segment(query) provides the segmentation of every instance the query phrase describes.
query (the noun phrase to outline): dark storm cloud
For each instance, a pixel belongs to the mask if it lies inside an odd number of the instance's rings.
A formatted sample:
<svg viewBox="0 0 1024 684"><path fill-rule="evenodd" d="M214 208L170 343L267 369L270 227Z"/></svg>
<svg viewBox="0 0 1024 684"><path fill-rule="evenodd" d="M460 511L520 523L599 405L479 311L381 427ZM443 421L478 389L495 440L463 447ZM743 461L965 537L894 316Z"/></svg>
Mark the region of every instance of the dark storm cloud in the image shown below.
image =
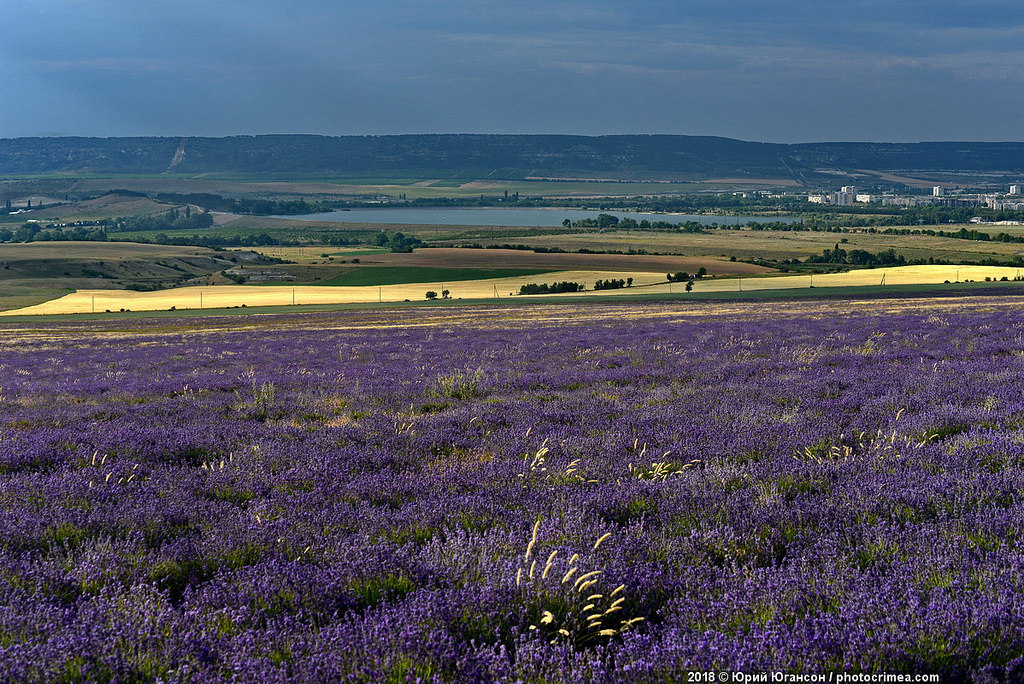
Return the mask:
<svg viewBox="0 0 1024 684"><path fill-rule="evenodd" d="M0 71L11 96L0 110L0 134L207 135L272 132L355 133L442 132L687 133L782 141L823 140L1021 139L1016 113L1024 103L1024 22L1010 2L803 2L534 1L346 2L245 2L176 0L144 4L114 0L13 0L5 9L5 39L0 45Z"/></svg>

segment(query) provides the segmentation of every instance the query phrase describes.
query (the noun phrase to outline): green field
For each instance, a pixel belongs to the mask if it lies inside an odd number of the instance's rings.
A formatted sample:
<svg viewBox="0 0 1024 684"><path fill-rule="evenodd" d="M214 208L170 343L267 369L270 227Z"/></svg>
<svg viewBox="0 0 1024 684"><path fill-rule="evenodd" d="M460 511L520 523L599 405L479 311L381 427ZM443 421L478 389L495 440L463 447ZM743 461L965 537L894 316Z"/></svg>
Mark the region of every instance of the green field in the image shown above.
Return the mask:
<svg viewBox="0 0 1024 684"><path fill-rule="evenodd" d="M75 287L62 286L61 281L57 280L52 286L36 285L23 285L0 281L0 310L9 310L23 308L61 297L75 291Z"/></svg>
<svg viewBox="0 0 1024 684"><path fill-rule="evenodd" d="M308 284L320 286L368 286L407 284L414 283L451 282L536 275L551 272L550 269L493 269L422 267L369 267L350 269L328 279Z"/></svg>

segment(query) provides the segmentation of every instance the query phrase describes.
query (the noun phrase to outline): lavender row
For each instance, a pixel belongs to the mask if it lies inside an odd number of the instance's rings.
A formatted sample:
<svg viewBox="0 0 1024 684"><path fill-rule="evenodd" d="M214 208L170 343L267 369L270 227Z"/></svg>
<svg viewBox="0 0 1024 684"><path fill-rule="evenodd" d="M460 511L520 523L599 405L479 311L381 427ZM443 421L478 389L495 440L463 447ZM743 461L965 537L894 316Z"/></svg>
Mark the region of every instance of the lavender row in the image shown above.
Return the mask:
<svg viewBox="0 0 1024 684"><path fill-rule="evenodd" d="M137 324L130 332L114 323L6 331L0 361L0 680L202 681L423 680L666 681L693 670L926 671L986 681L1012 680L1024 674L1022 514L1024 315L1011 309L890 315L670 316L662 305L649 320L627 320L608 308L565 310L564 321L511 310L410 321L401 313L343 313L236 321L192 330L188 321Z"/></svg>

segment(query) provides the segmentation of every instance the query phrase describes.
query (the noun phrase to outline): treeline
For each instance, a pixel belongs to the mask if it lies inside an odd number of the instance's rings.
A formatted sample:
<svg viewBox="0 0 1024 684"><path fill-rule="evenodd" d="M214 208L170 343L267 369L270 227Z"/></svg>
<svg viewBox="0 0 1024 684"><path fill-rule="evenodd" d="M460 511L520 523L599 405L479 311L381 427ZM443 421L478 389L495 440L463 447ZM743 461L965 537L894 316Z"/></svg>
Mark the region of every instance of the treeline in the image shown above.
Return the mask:
<svg viewBox="0 0 1024 684"><path fill-rule="evenodd" d="M384 232L379 232L374 242L376 246L389 248L391 252L400 253L411 253L417 247L423 246L425 243L421 240L413 236L408 236L401 232L396 232L390 235Z"/></svg>
<svg viewBox="0 0 1024 684"><path fill-rule="evenodd" d="M216 249L232 247L301 246L305 242L275 237L267 232L224 234L199 234L169 235L166 230L194 229L195 223L205 224L208 214L192 213L190 217L180 216L174 220L168 215L110 220L105 219L80 225L66 226L28 222L14 229L0 227L0 243L47 241L103 241L184 246L196 246ZM375 231L346 231L343 235L336 231L325 231L314 238L316 244L336 246L368 245L386 247L395 252L410 252L426 244L417 238L398 232L391 234ZM150 235L119 235L120 231L156 231Z"/></svg>
<svg viewBox="0 0 1024 684"><path fill-rule="evenodd" d="M267 233L251 234L241 234L230 236L201 235L195 234L187 236L183 235L169 236L164 233L157 233L150 238L142 237L130 238L126 241L166 245L197 246L210 248L239 247L288 246L298 246L302 243L295 241L277 239Z"/></svg>
<svg viewBox="0 0 1024 684"><path fill-rule="evenodd" d="M208 211L192 212L190 206L186 205L183 209L173 208L162 214L145 215L129 217L123 217L115 219L111 229L115 232L142 231L191 230L199 230L208 228L213 225L213 217Z"/></svg>
<svg viewBox="0 0 1024 684"><path fill-rule="evenodd" d="M587 248L582 248L572 251L556 247L532 246L518 243L514 244L505 243L501 244L485 245L478 243L433 243L423 246L431 248L492 249L501 249L523 251L531 251L537 253L563 253L596 254L639 255L647 255L652 253L647 250L630 248L626 250L607 249L599 250ZM667 253L654 252L653 254L665 254Z"/></svg>
<svg viewBox="0 0 1024 684"><path fill-rule="evenodd" d="M548 284L544 283L540 284L534 283L521 285L519 292L520 295L528 295L547 294L571 292L579 292L584 290L584 286L579 283L570 281L564 281Z"/></svg>
<svg viewBox="0 0 1024 684"><path fill-rule="evenodd" d="M959 239L1019 243L1024 243L1024 236L1017 236L1002 232L995 235L980 230L963 228L953 231L929 228L885 227L886 225L897 226L904 226L908 223L926 225L933 221L938 225L953 222L967 223L970 219L957 221L953 219L943 220L939 217L931 217L930 221L914 220L912 216L891 222L888 217L874 217L870 219L858 219L844 218L842 223L805 218L802 223L766 222L750 221L742 225L728 226L717 226L718 228L739 230L745 228L757 231L859 233L891 235L921 235ZM1018 219L991 218L982 216L983 220L1024 220L1024 218ZM978 214L970 213L972 218ZM1014 212L1020 214L1024 212Z"/></svg>
<svg viewBox="0 0 1024 684"><path fill-rule="evenodd" d="M862 266L901 266L908 265L907 259L893 249L884 250L874 253L861 249L843 250L838 242L833 249L824 249L822 255L813 255L805 259L804 263L844 264Z"/></svg>
<svg viewBox="0 0 1024 684"><path fill-rule="evenodd" d="M803 260L804 264L827 264L857 266L864 267L918 265L951 265L955 264L991 266L1024 266L1024 256L1015 255L1006 259L991 257L973 261L961 259L952 261L930 257L926 259L908 259L891 248L874 253L858 249L844 250L838 242L832 249L824 249L821 255L813 255ZM801 264L797 258L782 263Z"/></svg>
<svg viewBox="0 0 1024 684"><path fill-rule="evenodd" d="M238 214L257 215L296 215L318 213L332 211L334 207L323 203L310 203L302 199L231 198L209 193L192 193L188 194L166 193L157 193L152 197L158 201L176 204L193 204L211 210Z"/></svg>
<svg viewBox="0 0 1024 684"><path fill-rule="evenodd" d="M0 227L0 242L66 241L106 241L108 237L105 227L101 225L91 226L76 226L69 228L54 227L32 222L24 224L13 230L6 228Z"/></svg>
<svg viewBox="0 0 1024 684"><path fill-rule="evenodd" d="M620 218L611 214L601 213L596 217L580 219L576 221L565 219L562 225L567 228L594 228L624 230L671 230L689 233L700 233L705 231L706 226L696 221L688 221L677 223L673 223L661 220L651 221L643 219L639 222L631 218Z"/></svg>
<svg viewBox="0 0 1024 684"><path fill-rule="evenodd" d="M700 279L707 275L707 270L705 267L701 266L695 274L691 276L688 272L682 271L679 272L666 274L668 282L685 282L694 279Z"/></svg>
<svg viewBox="0 0 1024 684"><path fill-rule="evenodd" d="M432 245L438 247L454 247L470 249L499 249L525 251L531 251L537 253L569 253L567 250L556 247L547 247L539 246L535 247L519 243L513 244L508 243L488 245L485 246L479 243L457 244L438 244Z"/></svg>
<svg viewBox="0 0 1024 684"><path fill-rule="evenodd" d="M879 232L883 234L906 235L927 235L937 237L982 241L990 241L1008 243L1024 243L1024 235L1014 235L1003 232L994 235L980 230L963 228L958 231L948 231L924 229L889 229Z"/></svg>
<svg viewBox="0 0 1024 684"><path fill-rule="evenodd" d="M996 210L985 207L937 207L900 208L888 215L852 216L844 212L839 212L834 216L811 216L803 218L803 224L807 227L830 227L838 225L855 228L862 227L883 227L917 225L940 225L952 223L969 223L974 216L990 222L1003 221L1024 221L1024 211L1004 210ZM882 212L887 208L869 208L875 214Z"/></svg>
<svg viewBox="0 0 1024 684"><path fill-rule="evenodd" d="M374 245L380 234L379 231L333 231L325 230L316 236L315 243L324 245L337 246L366 245Z"/></svg>
<svg viewBox="0 0 1024 684"><path fill-rule="evenodd" d="M619 289L632 286L633 278L631 277L625 279L609 279L605 280L597 279L594 285L594 290L604 290Z"/></svg>

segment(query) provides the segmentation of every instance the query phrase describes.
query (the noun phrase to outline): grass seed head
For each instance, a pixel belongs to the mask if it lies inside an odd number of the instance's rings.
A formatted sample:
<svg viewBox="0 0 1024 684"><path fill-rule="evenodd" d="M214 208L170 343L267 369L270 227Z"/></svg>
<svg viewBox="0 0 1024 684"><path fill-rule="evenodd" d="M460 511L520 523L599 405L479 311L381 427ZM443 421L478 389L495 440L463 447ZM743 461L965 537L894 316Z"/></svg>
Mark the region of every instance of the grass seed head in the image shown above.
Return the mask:
<svg viewBox="0 0 1024 684"><path fill-rule="evenodd" d="M592 577L602 574L602 571L591 571L579 576L576 580L574 584L574 588L579 588L580 584L585 581Z"/></svg>
<svg viewBox="0 0 1024 684"><path fill-rule="evenodd" d="M557 553L557 550L552 552L547 560L546 564L542 573L541 579L546 579L550 570L552 566L553 561Z"/></svg>
<svg viewBox="0 0 1024 684"><path fill-rule="evenodd" d="M529 561L535 544L536 544L538 531L541 520L538 518L533 528L532 536L530 541L528 544L526 553L524 557L524 562Z"/></svg>

